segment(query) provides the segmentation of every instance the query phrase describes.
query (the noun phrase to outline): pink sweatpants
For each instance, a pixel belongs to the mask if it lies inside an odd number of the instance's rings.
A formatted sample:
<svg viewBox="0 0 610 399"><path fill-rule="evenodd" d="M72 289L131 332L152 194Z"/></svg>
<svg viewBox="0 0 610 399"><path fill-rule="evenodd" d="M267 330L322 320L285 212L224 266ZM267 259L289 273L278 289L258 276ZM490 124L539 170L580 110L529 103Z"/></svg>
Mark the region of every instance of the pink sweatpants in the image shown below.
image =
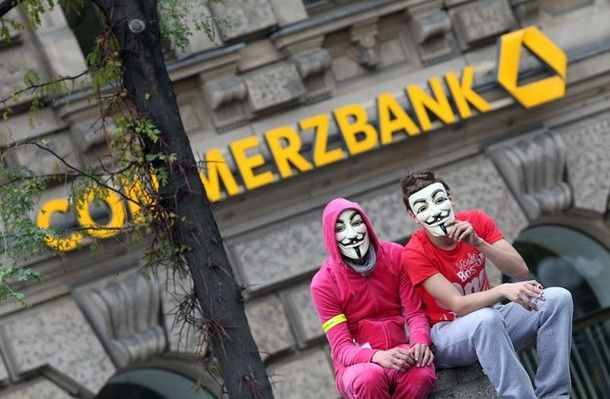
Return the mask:
<svg viewBox="0 0 610 399"><path fill-rule="evenodd" d="M346 399L426 399L436 380L434 365L423 367L413 367L405 371L400 371L383 367L374 363L361 363L345 368L337 377L337 386L341 395Z"/></svg>

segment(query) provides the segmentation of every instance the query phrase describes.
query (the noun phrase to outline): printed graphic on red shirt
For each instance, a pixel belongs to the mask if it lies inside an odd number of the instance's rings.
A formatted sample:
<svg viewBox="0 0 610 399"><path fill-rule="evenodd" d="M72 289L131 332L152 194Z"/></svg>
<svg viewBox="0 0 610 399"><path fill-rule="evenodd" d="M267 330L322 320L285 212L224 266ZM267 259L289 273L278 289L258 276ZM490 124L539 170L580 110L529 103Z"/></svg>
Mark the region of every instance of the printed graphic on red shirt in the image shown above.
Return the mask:
<svg viewBox="0 0 610 399"><path fill-rule="evenodd" d="M456 263L456 276L459 281L452 281L452 283L458 290L463 295L479 292L489 288L487 278L484 267L485 265L485 258L479 251L473 252L468 253L465 258L457 262Z"/></svg>

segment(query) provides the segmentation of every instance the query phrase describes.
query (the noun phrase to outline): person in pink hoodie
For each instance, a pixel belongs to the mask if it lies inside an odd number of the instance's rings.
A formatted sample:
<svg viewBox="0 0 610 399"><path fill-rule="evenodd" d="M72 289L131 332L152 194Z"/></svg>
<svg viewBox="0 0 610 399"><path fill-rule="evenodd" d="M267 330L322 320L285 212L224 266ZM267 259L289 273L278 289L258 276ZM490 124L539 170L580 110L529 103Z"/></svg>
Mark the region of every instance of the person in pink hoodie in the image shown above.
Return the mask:
<svg viewBox="0 0 610 399"><path fill-rule="evenodd" d="M313 278L310 288L311 296L330 346L337 389L344 398L374 399L395 398L423 399L427 397L436 379L432 353L430 349L429 325L421 308L421 302L400 262L402 247L395 243L378 240L367 216L359 204L338 197L325 206L322 218L324 243L329 255Z"/></svg>

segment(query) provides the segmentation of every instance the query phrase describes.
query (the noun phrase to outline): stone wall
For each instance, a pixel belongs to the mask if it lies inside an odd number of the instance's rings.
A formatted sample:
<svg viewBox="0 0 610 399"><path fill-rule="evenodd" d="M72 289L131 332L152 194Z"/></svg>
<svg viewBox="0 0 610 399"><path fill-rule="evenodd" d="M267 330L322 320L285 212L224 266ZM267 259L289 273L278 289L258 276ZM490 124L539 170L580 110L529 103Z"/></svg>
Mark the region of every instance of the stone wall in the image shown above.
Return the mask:
<svg viewBox="0 0 610 399"><path fill-rule="evenodd" d="M3 318L0 330L0 338L6 351L4 354L14 376L20 376L48 364L80 385L92 392L97 392L114 372L114 368L92 330L74 302L70 297L64 297L34 308L27 312L23 312ZM41 386L52 388L47 382L41 385L35 384L31 389Z"/></svg>
<svg viewBox="0 0 610 399"><path fill-rule="evenodd" d="M437 381L429 399L496 399L497 396L493 387L479 365L477 364L471 366L449 369L437 370Z"/></svg>

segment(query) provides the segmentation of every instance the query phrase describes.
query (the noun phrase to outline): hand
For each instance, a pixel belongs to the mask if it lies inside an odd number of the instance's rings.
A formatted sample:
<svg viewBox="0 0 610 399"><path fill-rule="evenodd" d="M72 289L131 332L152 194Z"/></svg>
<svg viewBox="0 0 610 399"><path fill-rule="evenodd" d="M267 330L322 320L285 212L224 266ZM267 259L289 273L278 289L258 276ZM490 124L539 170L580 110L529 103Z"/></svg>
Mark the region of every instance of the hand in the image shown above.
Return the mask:
<svg viewBox="0 0 610 399"><path fill-rule="evenodd" d="M456 220L455 219L445 223L444 225L447 229L447 236L452 239L456 241L460 241L475 246L475 247L481 244L483 241L477 234L472 226L469 222Z"/></svg>
<svg viewBox="0 0 610 399"><path fill-rule="evenodd" d="M402 371L409 368L413 366L414 360L411 353L399 347L397 347L384 351L378 351L374 354L372 358L372 362L381 365L382 367L391 368Z"/></svg>
<svg viewBox="0 0 610 399"><path fill-rule="evenodd" d="M503 284L498 287L505 298L519 304L529 311L538 309L536 304L538 300L545 300L543 293L543 286L534 280L520 282Z"/></svg>
<svg viewBox="0 0 610 399"><path fill-rule="evenodd" d="M415 364L417 367L421 367L430 365L434 361L434 356L432 352L428 346L424 344L418 343L412 346L409 350L410 353L412 353Z"/></svg>

